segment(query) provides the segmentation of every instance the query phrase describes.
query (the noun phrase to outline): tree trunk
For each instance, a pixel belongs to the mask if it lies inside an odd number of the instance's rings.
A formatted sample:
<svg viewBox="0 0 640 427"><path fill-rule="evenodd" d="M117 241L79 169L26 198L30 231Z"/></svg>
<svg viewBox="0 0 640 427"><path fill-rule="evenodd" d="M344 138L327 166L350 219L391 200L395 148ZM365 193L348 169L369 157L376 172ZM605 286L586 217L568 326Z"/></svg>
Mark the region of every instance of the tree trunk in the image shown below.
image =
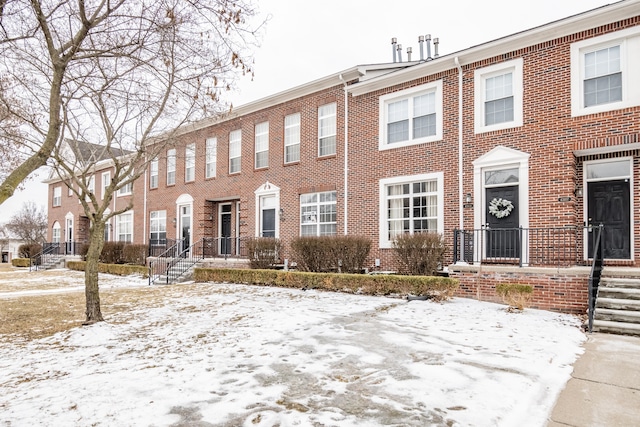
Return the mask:
<svg viewBox="0 0 640 427"><path fill-rule="evenodd" d="M99 259L104 243L104 232L105 224L103 219L100 219L93 224L90 231L90 242L88 251L86 256L85 273L86 321L82 324L89 325L104 320L101 312L99 291L98 268Z"/></svg>

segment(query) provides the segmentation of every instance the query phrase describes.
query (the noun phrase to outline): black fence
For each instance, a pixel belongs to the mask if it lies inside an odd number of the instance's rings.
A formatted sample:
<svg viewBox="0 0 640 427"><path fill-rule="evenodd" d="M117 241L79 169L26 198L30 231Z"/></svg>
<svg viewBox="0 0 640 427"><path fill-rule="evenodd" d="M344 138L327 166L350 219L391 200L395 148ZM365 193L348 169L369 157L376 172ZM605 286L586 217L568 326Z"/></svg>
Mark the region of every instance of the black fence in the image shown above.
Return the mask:
<svg viewBox="0 0 640 427"><path fill-rule="evenodd" d="M53 255L80 255L83 243L74 241L70 241L66 242L49 242L43 243L43 253Z"/></svg>
<svg viewBox="0 0 640 427"><path fill-rule="evenodd" d="M587 265L588 261L584 255L584 242L594 238L598 228L567 226L548 228L523 228L497 229L485 228L469 230L454 230L453 243L453 261L477 264L496 264L540 266L562 266Z"/></svg>

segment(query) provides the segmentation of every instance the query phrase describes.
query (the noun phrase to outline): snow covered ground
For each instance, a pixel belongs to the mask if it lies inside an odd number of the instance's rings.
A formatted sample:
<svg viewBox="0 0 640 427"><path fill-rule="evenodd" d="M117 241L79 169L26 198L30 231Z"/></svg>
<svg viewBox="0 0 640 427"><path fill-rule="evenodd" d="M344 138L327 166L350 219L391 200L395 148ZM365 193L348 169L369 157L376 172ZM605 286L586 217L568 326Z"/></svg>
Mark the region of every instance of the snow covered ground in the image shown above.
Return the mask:
<svg viewBox="0 0 640 427"><path fill-rule="evenodd" d="M440 303L228 284L173 285L176 291L158 306L134 308L103 323L75 329L21 345L0 344L0 426L265 426L364 426L544 426L557 396L567 381L585 338L575 317L536 310L508 314L504 306L464 299Z"/></svg>

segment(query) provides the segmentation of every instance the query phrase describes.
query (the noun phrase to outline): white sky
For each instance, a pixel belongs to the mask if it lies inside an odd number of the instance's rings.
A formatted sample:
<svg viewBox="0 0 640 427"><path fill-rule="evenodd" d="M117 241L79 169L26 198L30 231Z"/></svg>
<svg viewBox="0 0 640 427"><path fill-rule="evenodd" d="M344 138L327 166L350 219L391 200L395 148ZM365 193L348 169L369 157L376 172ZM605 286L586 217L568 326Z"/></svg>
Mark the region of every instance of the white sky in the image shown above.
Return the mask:
<svg viewBox="0 0 640 427"><path fill-rule="evenodd" d="M182 284L160 290L146 285L146 279L101 275L101 289L135 286L148 289L145 305L132 303L130 309L110 314L106 322L27 342L8 339L0 340L0 424L5 425L55 425L74 426L97 425L158 426L182 425L241 426L307 426L376 427L386 425L422 426L429 425L538 427L544 425L579 356L585 336L575 316L528 309L521 313L507 313L506 306L460 298L443 303L337 293L226 284ZM52 286L52 272L25 273L25 282L0 277L1 287L25 287ZM82 292L83 273L66 271L54 282L69 291ZM0 298L26 296L24 291L0 292Z"/></svg>
<svg viewBox="0 0 640 427"><path fill-rule="evenodd" d="M325 0L319 3L295 0L257 0L261 16L269 18L260 47L255 53L255 76L252 82L248 76L239 81L238 92L230 93L227 99L237 106L253 101L357 65L392 62L391 38L395 36L403 47L403 60L407 60L406 47L413 47L413 59L419 59L418 35L430 34L440 39L439 52L442 56L575 14L615 2L610 0L483 0L426 2L422 0L397 0L372 7L376 2L361 0ZM0 207L0 224L4 222L28 200L46 206L47 195L46 186L36 181L28 184L26 191L20 191Z"/></svg>

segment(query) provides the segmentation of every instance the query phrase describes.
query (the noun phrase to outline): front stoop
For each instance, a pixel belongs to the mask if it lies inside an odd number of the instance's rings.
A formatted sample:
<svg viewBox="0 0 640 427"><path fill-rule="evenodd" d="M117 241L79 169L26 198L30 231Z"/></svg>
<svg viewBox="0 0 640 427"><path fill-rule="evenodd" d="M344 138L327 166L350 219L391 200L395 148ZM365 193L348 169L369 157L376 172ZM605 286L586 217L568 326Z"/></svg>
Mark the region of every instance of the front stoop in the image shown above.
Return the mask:
<svg viewBox="0 0 640 427"><path fill-rule="evenodd" d="M603 277L600 283L596 305L593 327L594 331L601 332L628 335L640 336L640 277L637 278Z"/></svg>

